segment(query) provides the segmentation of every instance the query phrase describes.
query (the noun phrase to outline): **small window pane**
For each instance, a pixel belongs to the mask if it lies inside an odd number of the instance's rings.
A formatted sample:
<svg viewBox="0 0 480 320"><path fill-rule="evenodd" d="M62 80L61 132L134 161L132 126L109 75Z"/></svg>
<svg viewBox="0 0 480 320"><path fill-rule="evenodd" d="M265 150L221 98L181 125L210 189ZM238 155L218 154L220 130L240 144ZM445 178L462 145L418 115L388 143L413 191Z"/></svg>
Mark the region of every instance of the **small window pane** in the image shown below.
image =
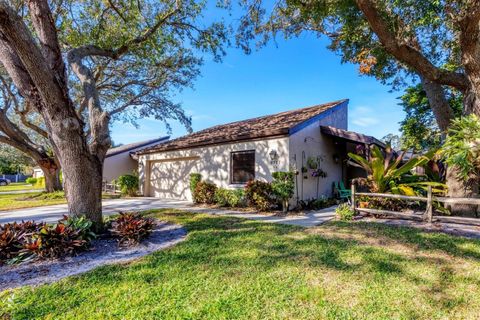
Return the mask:
<svg viewBox="0 0 480 320"><path fill-rule="evenodd" d="M255 152L253 149L252 151L232 152L231 155L231 183L236 184L242 184L255 179Z"/></svg>

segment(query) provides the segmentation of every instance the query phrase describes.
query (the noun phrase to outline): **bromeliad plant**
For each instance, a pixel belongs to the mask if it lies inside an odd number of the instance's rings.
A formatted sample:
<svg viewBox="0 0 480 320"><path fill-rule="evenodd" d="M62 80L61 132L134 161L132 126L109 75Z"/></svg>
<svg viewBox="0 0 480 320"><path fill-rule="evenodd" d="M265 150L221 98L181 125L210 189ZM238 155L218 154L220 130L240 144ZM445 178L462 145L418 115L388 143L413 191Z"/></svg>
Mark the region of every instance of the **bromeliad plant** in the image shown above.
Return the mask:
<svg viewBox="0 0 480 320"><path fill-rule="evenodd" d="M445 189L445 185L439 182L425 181L425 177L411 173L412 169L426 165L432 159L436 152L431 151L421 156L413 157L404 163L405 152L396 157L393 150L389 144L385 149L385 154L376 146L372 146L369 159L352 153L348 154L351 160L350 164L361 168L365 170L367 174L367 178L363 181L371 192L380 193L391 193L408 195L412 196L424 192L430 185L435 193L444 193Z"/></svg>
<svg viewBox="0 0 480 320"><path fill-rule="evenodd" d="M84 217L69 217L65 216L55 224L37 223L30 221L19 223L6 224L0 227L0 263L18 263L30 260L52 258L60 258L69 255L75 254L86 249L95 235L91 230L92 222Z"/></svg>
<svg viewBox="0 0 480 320"><path fill-rule="evenodd" d="M131 246L139 243L150 235L154 227L154 222L152 218L147 218L138 213L130 212L125 213L120 213L119 217L111 221L111 226L110 231L113 236L117 238L120 246Z"/></svg>

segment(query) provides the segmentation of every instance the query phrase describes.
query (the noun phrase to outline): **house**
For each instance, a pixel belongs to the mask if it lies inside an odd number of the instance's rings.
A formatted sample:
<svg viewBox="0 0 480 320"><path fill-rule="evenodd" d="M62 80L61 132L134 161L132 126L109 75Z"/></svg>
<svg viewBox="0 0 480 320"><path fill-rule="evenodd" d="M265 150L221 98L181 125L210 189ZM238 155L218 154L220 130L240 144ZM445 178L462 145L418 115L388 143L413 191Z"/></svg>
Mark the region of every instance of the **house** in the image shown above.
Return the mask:
<svg viewBox="0 0 480 320"><path fill-rule="evenodd" d="M109 182L116 179L120 176L126 174L130 174L137 171L138 165L137 159L134 153L142 149L156 145L169 139L169 136L168 136L142 141L111 148L107 151L106 157L104 162L103 179L104 181ZM44 176L43 172L40 167L35 167L33 170L33 177L37 178Z"/></svg>
<svg viewBox="0 0 480 320"><path fill-rule="evenodd" d="M116 179L120 176L126 174L131 174L137 171L138 167L138 161L135 155L135 152L148 147L156 145L169 139L169 136L168 136L142 141L111 148L107 151L106 157L104 163L103 176L103 180L109 182Z"/></svg>
<svg viewBox="0 0 480 320"><path fill-rule="evenodd" d="M216 126L153 146L137 152L139 168L140 188L143 195L168 199L192 200L189 188L189 177L191 173L200 173L204 179L224 188L243 188L249 180L256 179L272 181L272 172L294 170L300 172L296 177L295 199L304 200L332 195L332 182L337 181L347 181L346 155L348 150L353 150L358 145L382 144L372 137L347 131L348 100L333 102L232 123ZM318 161L320 170L326 173L326 177L314 177L320 171L313 169Z"/></svg>

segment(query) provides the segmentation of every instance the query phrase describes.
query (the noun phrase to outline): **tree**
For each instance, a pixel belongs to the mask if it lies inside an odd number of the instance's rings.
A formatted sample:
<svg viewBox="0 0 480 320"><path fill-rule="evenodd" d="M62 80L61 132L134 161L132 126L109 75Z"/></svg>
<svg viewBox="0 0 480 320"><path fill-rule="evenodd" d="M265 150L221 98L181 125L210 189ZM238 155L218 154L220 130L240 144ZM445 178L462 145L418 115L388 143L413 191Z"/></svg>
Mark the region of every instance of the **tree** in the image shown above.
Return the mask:
<svg viewBox="0 0 480 320"><path fill-rule="evenodd" d="M394 150L399 151L405 148L403 146L402 144L401 137L397 135L393 134L390 133L381 138L381 141L391 146Z"/></svg>
<svg viewBox="0 0 480 320"><path fill-rule="evenodd" d="M273 5L263 5L261 0L250 1L244 0L244 5L248 7L247 14L242 18L237 37L238 44L249 51L251 40L260 35L260 45L265 43L272 37L282 32L286 38L298 36L303 32L313 32L319 35L325 35L331 39L330 49L341 54L343 62L351 62L359 64L361 73L373 76L383 82L398 88L413 81L421 83L440 130L445 133L454 117L454 112L446 96L448 90L456 90L463 95L463 114L480 114L480 27L480 0L454 1L450 0L428 1L419 0L399 1L364 0L294 0L290 1L280 0ZM457 193L449 192L451 196L474 196L456 177L455 168L450 168L447 177L450 190L464 190Z"/></svg>
<svg viewBox="0 0 480 320"><path fill-rule="evenodd" d="M17 149L30 157L43 171L45 178L45 188L47 192L51 192L63 189L60 180L60 166L58 160L53 154L52 150L48 142L48 134L42 126L42 122L37 113L33 112L31 105L19 95L15 87L4 71L0 76L1 105L0 110L0 142ZM13 153L12 149L8 149Z"/></svg>
<svg viewBox="0 0 480 320"><path fill-rule="evenodd" d="M110 144L109 122L123 116L126 121L134 121L134 117L151 116L165 120L171 118L177 119L188 125L189 121L179 106L170 101L171 89L189 86L197 74L201 59L195 55L199 50L212 52L218 60L222 54L221 46L226 37L223 25L217 22L205 28L199 19L205 4L186 1L101 1L97 0L75 1L60 1L34 0L9 3L0 0L0 60L21 95L42 118L54 153L58 158L62 169L69 210L72 215L85 215L94 222L96 228L102 228L101 193L103 163Z"/></svg>
<svg viewBox="0 0 480 320"><path fill-rule="evenodd" d="M33 166L33 162L31 158L28 157L24 154L18 150L8 145L4 144L0 144L0 173L5 174L16 174L20 172L25 173Z"/></svg>
<svg viewBox="0 0 480 320"><path fill-rule="evenodd" d="M406 88L405 93L399 98L404 111L406 115L405 119L400 124L400 130L402 134L401 139L401 143L405 149L410 149L416 152L420 152L439 148L442 142L444 134L440 129L430 106L426 93L421 84ZM461 116L462 108L462 96L457 92L451 92L447 92L447 99L454 112L455 117Z"/></svg>

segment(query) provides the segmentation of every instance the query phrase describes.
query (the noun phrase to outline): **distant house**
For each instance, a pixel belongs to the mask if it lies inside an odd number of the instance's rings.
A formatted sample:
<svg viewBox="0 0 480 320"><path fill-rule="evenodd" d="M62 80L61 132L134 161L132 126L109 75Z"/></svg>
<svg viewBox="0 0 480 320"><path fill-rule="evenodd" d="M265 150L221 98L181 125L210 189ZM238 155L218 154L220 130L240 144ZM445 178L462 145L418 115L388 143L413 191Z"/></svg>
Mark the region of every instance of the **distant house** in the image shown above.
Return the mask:
<svg viewBox="0 0 480 320"><path fill-rule="evenodd" d="M304 200L332 195L332 183L340 181L348 182L349 178L347 170L347 151L355 149L356 145L367 146L371 144L382 144L375 138L347 131L348 119L347 114L348 100L333 102L257 118L216 126L146 148L137 152L139 168L140 186L142 195L170 199L192 200L189 188L189 177L191 173L200 173L203 179L214 183L218 186L232 189L244 187L249 180L258 179L271 182L272 172L294 170L300 173L296 176L295 199ZM320 167L327 175L323 178L315 178L314 162L320 160Z"/></svg>
<svg viewBox="0 0 480 320"><path fill-rule="evenodd" d="M109 149L107 152L104 163L103 180L109 182L116 179L120 176L126 174L130 174L137 171L138 165L137 159L134 153L144 148L149 147L168 140L168 136L157 138L124 145ZM33 169L33 176L37 178L39 177L43 177L43 171L38 166Z"/></svg>

